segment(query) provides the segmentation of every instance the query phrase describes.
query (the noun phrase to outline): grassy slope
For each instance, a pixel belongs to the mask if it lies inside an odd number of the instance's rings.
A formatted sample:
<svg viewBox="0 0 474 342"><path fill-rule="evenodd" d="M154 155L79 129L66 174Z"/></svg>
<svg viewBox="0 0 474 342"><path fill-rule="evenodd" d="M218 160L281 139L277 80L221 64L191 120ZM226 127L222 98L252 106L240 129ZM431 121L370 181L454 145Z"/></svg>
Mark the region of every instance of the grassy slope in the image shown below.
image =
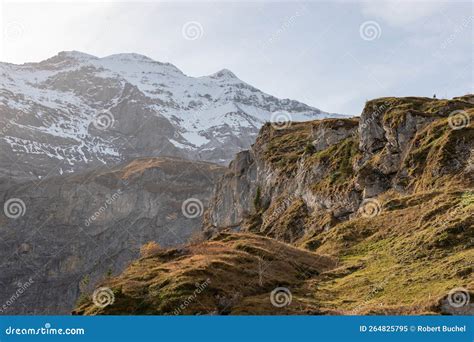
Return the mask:
<svg viewBox="0 0 474 342"><path fill-rule="evenodd" d="M168 249L136 261L119 277L105 279L102 285L113 289L116 303L103 309L94 306L88 297L77 307L75 314L329 314L361 314L370 313L401 314L439 312L438 302L450 289L461 286L473 290L472 266L474 262L474 233L473 226L474 192L455 192L444 193L434 192L399 198L386 202L381 213L375 218L360 218L341 224L317 237L319 246L314 253L267 238L251 234L223 233L214 240L180 249ZM285 286L291 290L294 299L288 307L276 308L270 304L270 293L276 286ZM196 296L196 289L208 279L210 284ZM182 304L188 303L183 310L175 311Z"/></svg>
<svg viewBox="0 0 474 342"><path fill-rule="evenodd" d="M260 230L262 210L270 210L277 205L259 209L248 221L251 231L287 241L286 230L290 225L303 224L309 233L293 242L299 248L254 234L222 234L215 240L185 247L180 250L165 250L152 257L143 258L134 263L119 277L105 279L102 285L112 287L116 297L114 305L101 309L94 306L88 297L75 309L78 314L169 314L195 294L196 284L210 278L210 285L179 313L260 314L291 314L440 313L439 301L453 288L462 287L474 291L473 265L474 261L474 192L472 171L467 173L465 156L459 154L458 147L474 141L474 108L463 99L452 101L411 98L384 98L368 103L385 109L383 120L390 126L402 125L408 112L436 119L430 125L418 131L400 165L405 171L395 181L407 188L405 195L390 190L378 197L382 212L371 218L356 217L344 222L332 222L330 230L317 229L325 221L331 221L331 217L308 212L301 201L295 200L273 225ZM312 127L323 124L355 126L356 120L326 120L311 123L295 124L286 130L275 131L269 126L264 127L259 138L263 157L283 177L291 179L296 171L296 161L303 161L306 168L319 167L324 170L323 177L310 186L314 193L343 192L353 188L357 172L353 166L361 157L356 136L349 137L323 151L315 152L311 147ZM273 307L269 301L270 293L276 286L287 286L294 296L291 305L281 308ZM448 124L447 114L456 109L465 109L471 120L470 127L453 131ZM370 169L377 169L383 150L366 162ZM321 255L330 255L321 266Z"/></svg>
<svg viewBox="0 0 474 342"><path fill-rule="evenodd" d="M338 225L329 231L318 235L317 242L310 240L303 242L308 245L320 245L315 250L319 253L327 252L338 257L341 263L337 269L327 272L323 281L315 282L311 288L321 306L351 313L422 313L438 311L437 302L452 289L458 287L474 290L473 264L474 260L474 192L470 191L452 191L442 192L432 191L386 201L380 214L372 218L360 218Z"/></svg>
<svg viewBox="0 0 474 342"><path fill-rule="evenodd" d="M182 249L166 249L158 251L133 263L118 277L105 279L102 285L109 287L114 291L115 303L102 309L94 305L89 297L83 298L74 313L79 314L186 314L270 313L275 312L268 295L276 286L287 286L295 292L295 303L299 303L298 290L303 282L335 266L335 261L332 257L321 256L271 239L250 234L235 233L231 234L223 233L211 241L188 246ZM299 313L302 306L288 306L287 313ZM317 306L313 306L313 313L319 313ZM199 288L203 288L202 292L197 294ZM305 306L304 310L311 310Z"/></svg>

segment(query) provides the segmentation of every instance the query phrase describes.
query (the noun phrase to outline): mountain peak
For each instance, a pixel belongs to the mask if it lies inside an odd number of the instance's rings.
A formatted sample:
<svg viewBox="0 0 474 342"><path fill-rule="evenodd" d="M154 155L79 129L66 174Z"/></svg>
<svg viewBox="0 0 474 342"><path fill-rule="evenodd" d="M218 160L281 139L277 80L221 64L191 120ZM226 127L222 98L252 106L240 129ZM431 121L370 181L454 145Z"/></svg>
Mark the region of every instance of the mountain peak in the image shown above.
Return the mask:
<svg viewBox="0 0 474 342"><path fill-rule="evenodd" d="M148 67L150 66L154 66L158 65L166 67L170 71L175 72L179 74L184 74L181 70L174 65L170 63L157 61L147 56L141 54L133 53L117 53L119 54L114 54L101 58L100 57L100 61L104 62L108 65L107 63L127 65L135 65L139 66L139 65Z"/></svg>
<svg viewBox="0 0 474 342"><path fill-rule="evenodd" d="M155 62L153 59L147 56L135 53L121 53L117 54L113 54L102 58L104 60L112 60L131 61L136 61L151 62Z"/></svg>
<svg viewBox="0 0 474 342"><path fill-rule="evenodd" d="M72 63L75 64L78 62L89 62L93 60L97 60L98 57L85 53L78 51L72 50L74 51L61 51L56 55L38 63L35 62L31 63L25 63L32 65L56 65L60 68L64 63L68 64Z"/></svg>
<svg viewBox="0 0 474 342"><path fill-rule="evenodd" d="M86 60L97 59L97 57L89 54L74 50L70 51L62 51L57 54L57 57L61 58L65 58L79 60Z"/></svg>
<svg viewBox="0 0 474 342"><path fill-rule="evenodd" d="M224 69L221 70L215 73L210 76L211 78L228 79L238 79L236 75L234 73L229 70L224 68Z"/></svg>
<svg viewBox="0 0 474 342"><path fill-rule="evenodd" d="M127 148L112 141L117 137L132 133L141 123L146 121L146 130L140 130L134 138L143 142L141 155L154 157L157 153L192 158L223 164L229 163L235 153L250 146L264 122L269 121L275 112L283 112L293 121L303 121L333 116L297 101L283 100L264 93L241 80L227 68L210 75L198 77L188 76L172 64L160 62L136 53L121 53L97 57L78 51L63 51L45 61L16 67L6 66L8 73L0 73L0 88L10 89L12 94L0 94L0 101L8 101L13 111L19 108L27 113L24 119L12 126L11 132L0 133L0 151L7 149L14 157L19 153L41 153L48 156L42 169L27 165L21 168L30 168L33 176L44 176L46 168L60 160L66 160L61 172L71 172L107 163L114 164L134 153ZM100 133L91 120L91 112L101 113L105 110L113 112L113 116L123 118L113 123L113 129ZM26 119L30 114L38 120L33 128ZM169 141L161 151L155 152L163 145L163 141ZM107 135L107 140L96 140L103 135ZM17 99L14 94L21 94L25 98ZM43 108L44 113L38 113L37 106ZM64 139L72 139L66 145Z"/></svg>

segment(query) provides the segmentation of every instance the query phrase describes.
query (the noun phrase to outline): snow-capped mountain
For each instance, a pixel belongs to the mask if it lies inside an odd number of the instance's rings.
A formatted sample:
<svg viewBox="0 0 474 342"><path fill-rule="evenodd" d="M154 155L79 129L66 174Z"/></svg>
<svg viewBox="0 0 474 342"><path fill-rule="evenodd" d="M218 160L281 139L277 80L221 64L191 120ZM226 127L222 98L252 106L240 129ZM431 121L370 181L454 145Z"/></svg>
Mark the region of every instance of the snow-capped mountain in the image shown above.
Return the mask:
<svg viewBox="0 0 474 342"><path fill-rule="evenodd" d="M248 148L253 142L261 126L275 117L301 121L336 116L293 100L275 98L238 79L231 71L225 69L209 76L189 77L172 64L158 62L139 54L119 54L101 58L75 51L63 52L42 62L19 65L0 63L0 174L23 178L39 177L70 172L90 166L109 165L140 156L171 155L226 164L238 151Z"/></svg>

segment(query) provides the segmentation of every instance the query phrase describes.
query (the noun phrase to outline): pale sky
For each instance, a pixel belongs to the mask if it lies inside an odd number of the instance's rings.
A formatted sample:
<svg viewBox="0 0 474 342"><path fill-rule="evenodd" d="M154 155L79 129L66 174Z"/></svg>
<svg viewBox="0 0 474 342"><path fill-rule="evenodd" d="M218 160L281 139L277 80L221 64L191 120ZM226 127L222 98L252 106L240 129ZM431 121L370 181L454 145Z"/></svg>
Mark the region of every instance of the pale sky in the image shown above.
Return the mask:
<svg viewBox="0 0 474 342"><path fill-rule="evenodd" d="M451 97L473 92L474 66L473 2L456 1L313 1L309 2L289 1L220 1L216 2L152 1L10 1L0 0L0 25L2 32L0 43L0 61L20 63L44 60L64 50L77 50L101 57L116 53L133 52L148 56L158 61L173 63L187 75L198 76L210 74L224 68L230 69L242 80L266 92L281 98L291 98L330 112L359 115L366 100L383 96L426 96Z"/></svg>

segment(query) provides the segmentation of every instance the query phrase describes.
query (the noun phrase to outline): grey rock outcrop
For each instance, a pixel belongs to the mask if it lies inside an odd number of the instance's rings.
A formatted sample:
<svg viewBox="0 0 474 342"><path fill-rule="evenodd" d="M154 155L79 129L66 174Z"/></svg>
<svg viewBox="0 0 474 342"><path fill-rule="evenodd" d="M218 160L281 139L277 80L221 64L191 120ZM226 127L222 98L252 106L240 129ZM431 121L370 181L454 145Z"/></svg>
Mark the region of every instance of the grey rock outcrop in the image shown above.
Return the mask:
<svg viewBox="0 0 474 342"><path fill-rule="evenodd" d="M271 136L283 135L284 130L276 130L270 125L266 125L262 129L256 142L249 151L239 153L230 165L228 170L218 183L214 191L210 206L205 218L206 229L211 232L229 227L246 230L251 228L244 222L256 212L263 209L259 230L270 235L278 234L273 226L275 222L287 213L294 210L304 212L303 216L310 212L325 210L330 212L338 218L347 215L357 209L360 198L360 192L350 191L341 194L329 193L315 193L308 185L326 176L327 169L322 163L309 168L306 163L307 155L294 161L295 168L290 175L274 167L274 164L269 162L266 155L271 148L268 144ZM358 123L356 119L330 119L317 122L307 123L299 125L295 124L289 129L306 127L309 144L307 148L317 153L337 144L342 141L356 135ZM291 222L291 229L282 229L290 232L288 236L281 238L292 242L305 234L304 222L300 221ZM261 197L257 200L261 203L256 204L256 195Z"/></svg>
<svg viewBox="0 0 474 342"><path fill-rule="evenodd" d="M249 151L239 153L216 187L204 222L209 232L233 227L237 229L256 231L291 242L319 230L329 229L335 224L360 214L368 200L375 198L390 189L400 193L409 193L416 186L429 186L430 181L437 181L431 175L454 173L467 174L473 163L469 162L474 150L474 139L469 138L473 130L458 131L450 127L447 118L458 110L468 119L474 107L465 97L448 100L410 98L382 98L368 102L359 119L329 119L292 125L288 128L280 130L268 125L263 127L255 143ZM446 140L439 148L452 149L449 160L432 157L430 166L416 166L421 163L427 163L427 155L418 156L420 144L430 144L443 134ZM371 210L382 210L378 205L368 203ZM418 174L422 169L426 174ZM423 182L418 178L427 178ZM431 130L425 131L429 125Z"/></svg>

